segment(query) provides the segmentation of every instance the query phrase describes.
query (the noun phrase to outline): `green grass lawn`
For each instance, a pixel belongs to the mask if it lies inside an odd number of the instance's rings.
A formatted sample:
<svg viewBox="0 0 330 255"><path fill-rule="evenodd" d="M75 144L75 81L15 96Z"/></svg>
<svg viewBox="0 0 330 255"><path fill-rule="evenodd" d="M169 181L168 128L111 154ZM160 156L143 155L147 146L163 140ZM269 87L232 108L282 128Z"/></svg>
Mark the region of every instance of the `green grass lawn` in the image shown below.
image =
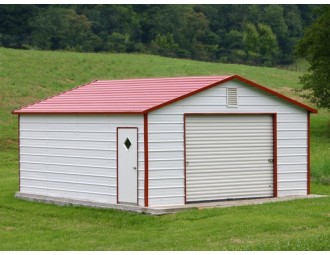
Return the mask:
<svg viewBox="0 0 330 255"><path fill-rule="evenodd" d="M26 51L0 48L0 250L330 250L330 197L307 199L268 204L228 208L193 210L162 216L143 215L113 210L97 209L78 207L61 207L15 199L14 194L18 188L17 123L17 117L10 114L13 109L95 79L116 79L132 77L153 77L207 75L238 74L292 97L299 98L292 88L299 88L299 73L269 68L211 63L166 58L155 56L128 54L108 54ZM330 195L330 116L328 111L322 109L318 115L312 115L312 193Z"/></svg>

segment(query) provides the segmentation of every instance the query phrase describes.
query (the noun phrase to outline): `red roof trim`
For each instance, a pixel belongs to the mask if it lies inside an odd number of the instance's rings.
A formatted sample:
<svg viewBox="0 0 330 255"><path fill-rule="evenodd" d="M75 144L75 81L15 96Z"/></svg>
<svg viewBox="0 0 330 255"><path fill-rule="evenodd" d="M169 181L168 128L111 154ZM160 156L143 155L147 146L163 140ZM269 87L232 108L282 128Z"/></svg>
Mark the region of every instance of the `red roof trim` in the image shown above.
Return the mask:
<svg viewBox="0 0 330 255"><path fill-rule="evenodd" d="M246 79L245 78L238 75L231 76L237 79L252 86L257 88L274 95L289 102L305 109L310 112L315 113L319 112L317 110L317 109L312 108L293 99L283 95L275 91L263 86Z"/></svg>
<svg viewBox="0 0 330 255"><path fill-rule="evenodd" d="M230 76L222 80L211 84L201 88L189 93L185 94L181 96L168 101L164 103L148 109L143 113L147 113L156 110L165 106L171 104L175 102L191 96L198 93L213 87L217 85L221 84L225 82L233 79L233 76Z"/></svg>
<svg viewBox="0 0 330 255"><path fill-rule="evenodd" d="M12 112L12 114L20 114L43 115L49 115L49 114L53 115L78 114L114 114L138 114L142 115L144 113L140 112L131 112L127 111L119 112L99 112L95 111L85 112L69 112L71 111L63 112L36 112L30 111L32 112Z"/></svg>
<svg viewBox="0 0 330 255"><path fill-rule="evenodd" d="M204 91L213 87L234 79L237 79L249 85L257 88L271 94L276 96L289 102L305 109L310 112L315 113L319 112L317 110L290 98L270 89L246 79L238 75L232 75L218 82L214 83L192 92L171 100L164 103L148 109L143 113L147 113L158 109L175 102L191 96L200 92Z"/></svg>

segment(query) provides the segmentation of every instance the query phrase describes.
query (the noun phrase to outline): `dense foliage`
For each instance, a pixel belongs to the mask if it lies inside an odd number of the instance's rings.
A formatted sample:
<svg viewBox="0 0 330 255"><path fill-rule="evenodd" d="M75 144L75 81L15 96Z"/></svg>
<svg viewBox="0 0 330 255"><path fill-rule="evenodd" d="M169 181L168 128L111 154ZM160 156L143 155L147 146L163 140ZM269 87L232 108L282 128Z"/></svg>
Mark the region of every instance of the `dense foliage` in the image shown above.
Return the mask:
<svg viewBox="0 0 330 255"><path fill-rule="evenodd" d="M287 64L292 62L293 58L292 52L297 41L302 37L304 28L313 22L313 5L273 5L0 5L0 46L18 48L33 48L49 50L56 50L60 49L78 51L138 52L151 53L160 55L209 61L219 61L227 63L241 63L257 65L266 65Z"/></svg>
<svg viewBox="0 0 330 255"><path fill-rule="evenodd" d="M301 41L298 44L297 51L301 56L305 57L310 64L309 72L301 77L301 81L304 85L304 88L312 90L312 98L318 106L330 108L330 43L330 6L324 6L319 9L320 15L314 23L307 29L305 34Z"/></svg>

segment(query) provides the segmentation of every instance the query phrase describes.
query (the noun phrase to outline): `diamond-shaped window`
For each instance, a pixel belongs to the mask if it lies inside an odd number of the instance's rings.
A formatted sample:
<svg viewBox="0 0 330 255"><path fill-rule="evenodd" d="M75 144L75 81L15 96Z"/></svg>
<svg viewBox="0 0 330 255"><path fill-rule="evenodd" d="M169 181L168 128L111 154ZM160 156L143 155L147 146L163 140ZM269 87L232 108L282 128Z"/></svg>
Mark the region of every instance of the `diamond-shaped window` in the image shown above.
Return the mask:
<svg viewBox="0 0 330 255"><path fill-rule="evenodd" d="M129 139L130 138L126 138L126 139L124 143L125 147L126 145L127 150L131 147L131 143Z"/></svg>

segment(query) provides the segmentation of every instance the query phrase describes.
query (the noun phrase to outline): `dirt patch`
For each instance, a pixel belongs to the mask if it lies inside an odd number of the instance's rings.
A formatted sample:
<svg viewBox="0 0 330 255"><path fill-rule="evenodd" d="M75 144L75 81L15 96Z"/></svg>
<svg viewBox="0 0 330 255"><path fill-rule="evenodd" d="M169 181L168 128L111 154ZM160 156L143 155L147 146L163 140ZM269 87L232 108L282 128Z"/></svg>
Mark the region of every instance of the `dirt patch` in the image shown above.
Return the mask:
<svg viewBox="0 0 330 255"><path fill-rule="evenodd" d="M16 228L11 226L5 226L7 227L2 227L1 226L0 231L12 231L16 230Z"/></svg>
<svg viewBox="0 0 330 255"><path fill-rule="evenodd" d="M238 244L242 244L245 242L243 240L236 238L232 239L230 239L231 244L232 243Z"/></svg>

